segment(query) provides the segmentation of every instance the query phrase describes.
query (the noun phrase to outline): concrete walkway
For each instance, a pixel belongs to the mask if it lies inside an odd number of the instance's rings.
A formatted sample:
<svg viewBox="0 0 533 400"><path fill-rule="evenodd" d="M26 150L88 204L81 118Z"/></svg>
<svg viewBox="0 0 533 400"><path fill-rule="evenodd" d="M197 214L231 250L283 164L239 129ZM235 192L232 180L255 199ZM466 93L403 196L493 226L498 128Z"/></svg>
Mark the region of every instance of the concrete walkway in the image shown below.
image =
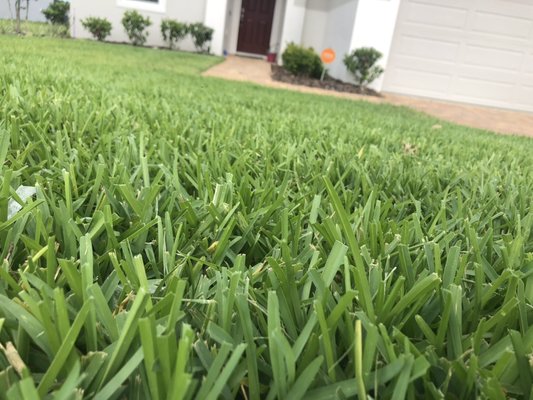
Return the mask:
<svg viewBox="0 0 533 400"><path fill-rule="evenodd" d="M500 133L527 136L533 137L533 114L465 104L440 101L428 99L391 94L386 94L380 98L347 93L343 93L322 89L284 83L272 80L270 72L270 64L262 60L242 57L229 56L225 61L206 71L203 75L238 81L245 81L271 87L329 96L351 99L368 101L374 103L386 103L409 107L444 120L471 127L483 129Z"/></svg>

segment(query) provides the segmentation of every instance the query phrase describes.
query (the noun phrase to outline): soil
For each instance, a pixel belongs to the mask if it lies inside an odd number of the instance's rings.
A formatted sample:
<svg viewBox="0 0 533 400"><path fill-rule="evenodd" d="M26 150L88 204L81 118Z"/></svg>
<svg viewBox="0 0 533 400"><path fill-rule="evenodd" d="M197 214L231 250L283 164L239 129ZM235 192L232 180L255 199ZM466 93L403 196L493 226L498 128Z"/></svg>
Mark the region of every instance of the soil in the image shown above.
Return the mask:
<svg viewBox="0 0 533 400"><path fill-rule="evenodd" d="M371 89L365 88L338 80L326 75L323 81L305 76L297 76L292 74L279 65L273 64L271 66L271 75L274 80L295 85L302 85L315 88L319 88L329 90L340 92L354 93L359 94L380 97L379 93Z"/></svg>

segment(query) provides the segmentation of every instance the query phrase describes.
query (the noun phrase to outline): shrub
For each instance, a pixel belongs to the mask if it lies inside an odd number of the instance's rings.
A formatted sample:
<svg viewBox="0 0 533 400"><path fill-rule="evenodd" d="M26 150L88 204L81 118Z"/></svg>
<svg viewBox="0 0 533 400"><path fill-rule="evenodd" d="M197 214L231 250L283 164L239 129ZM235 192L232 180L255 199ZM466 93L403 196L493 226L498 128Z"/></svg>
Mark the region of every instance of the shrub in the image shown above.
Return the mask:
<svg viewBox="0 0 533 400"><path fill-rule="evenodd" d="M322 71L322 64L319 55L311 48L307 48L291 43L290 43L282 55L283 67L294 75L306 76L314 78L320 78Z"/></svg>
<svg viewBox="0 0 533 400"><path fill-rule="evenodd" d="M66 1L60 0L54 0L54 2L49 5L46 9L42 10L42 12L46 19L53 24L69 25L69 18L68 14L70 9L70 3Z"/></svg>
<svg viewBox="0 0 533 400"><path fill-rule="evenodd" d="M204 48L205 44L211 41L214 31L213 29L206 26L202 23L195 23L189 25L189 32L192 36L193 42L198 52L204 52L205 50ZM206 51L209 53L209 46Z"/></svg>
<svg viewBox="0 0 533 400"><path fill-rule="evenodd" d="M174 44L183 39L187 34L189 30L188 25L174 20L166 19L161 22L161 31L164 41L168 42L169 48L173 48Z"/></svg>
<svg viewBox="0 0 533 400"><path fill-rule="evenodd" d="M105 18L89 17L81 21L83 27L89 31L93 36L96 40L103 41L110 34L112 27L111 22Z"/></svg>
<svg viewBox="0 0 533 400"><path fill-rule="evenodd" d="M382 67L376 64L378 60L382 57L382 54L377 50L373 48L367 48L363 47L355 50L350 53L346 54L343 61L349 72L353 75L356 82L360 86L365 87L381 75L385 71Z"/></svg>
<svg viewBox="0 0 533 400"><path fill-rule="evenodd" d="M144 31L151 25L151 21L149 17L144 17L136 11L126 11L122 19L122 23L127 34L129 38L133 45L143 45L147 39L148 33Z"/></svg>

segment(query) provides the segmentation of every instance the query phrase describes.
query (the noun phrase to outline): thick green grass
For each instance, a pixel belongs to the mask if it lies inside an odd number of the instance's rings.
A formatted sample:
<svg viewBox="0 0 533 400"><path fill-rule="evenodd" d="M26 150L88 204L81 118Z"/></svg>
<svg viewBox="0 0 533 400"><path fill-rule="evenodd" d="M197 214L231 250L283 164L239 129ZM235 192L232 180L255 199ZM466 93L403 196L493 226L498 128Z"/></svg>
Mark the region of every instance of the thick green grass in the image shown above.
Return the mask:
<svg viewBox="0 0 533 400"><path fill-rule="evenodd" d="M21 31L24 36L31 37L47 37L64 38L70 36L69 28L63 25L59 25L42 22L35 22L22 20L21 23ZM0 34L5 34L16 35L16 21L11 19L0 19ZM37 6L36 4L31 6Z"/></svg>
<svg viewBox="0 0 533 400"><path fill-rule="evenodd" d="M405 109L273 90L198 76L219 58L88 42L0 37L0 344L0 398L259 399L432 398L528 398L531 391L533 273L532 208L533 179L532 140L504 137L444 123L434 130L435 120ZM8 220L7 206L19 186L36 186L37 195Z"/></svg>

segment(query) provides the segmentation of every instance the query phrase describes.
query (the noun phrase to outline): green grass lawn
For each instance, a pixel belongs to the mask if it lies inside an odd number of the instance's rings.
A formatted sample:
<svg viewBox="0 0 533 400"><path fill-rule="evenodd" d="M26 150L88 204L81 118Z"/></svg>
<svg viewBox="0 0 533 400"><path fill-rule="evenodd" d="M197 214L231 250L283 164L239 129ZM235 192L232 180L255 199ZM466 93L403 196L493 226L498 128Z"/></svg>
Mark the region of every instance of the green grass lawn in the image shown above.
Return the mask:
<svg viewBox="0 0 533 400"><path fill-rule="evenodd" d="M35 22L23 20L21 22L21 32L28 37L56 37L61 38L70 36L70 31L68 27L63 25L59 25L43 22ZM12 19L0 19L0 34L16 35L16 21Z"/></svg>
<svg viewBox="0 0 533 400"><path fill-rule="evenodd" d="M528 398L532 387L533 317L533 140L505 137L441 122L406 109L275 90L198 76L220 58L83 41L0 37L0 399L74 398L115 399L346 399L368 395L375 399L430 398ZM36 193L17 213L7 212L20 186L36 187Z"/></svg>

